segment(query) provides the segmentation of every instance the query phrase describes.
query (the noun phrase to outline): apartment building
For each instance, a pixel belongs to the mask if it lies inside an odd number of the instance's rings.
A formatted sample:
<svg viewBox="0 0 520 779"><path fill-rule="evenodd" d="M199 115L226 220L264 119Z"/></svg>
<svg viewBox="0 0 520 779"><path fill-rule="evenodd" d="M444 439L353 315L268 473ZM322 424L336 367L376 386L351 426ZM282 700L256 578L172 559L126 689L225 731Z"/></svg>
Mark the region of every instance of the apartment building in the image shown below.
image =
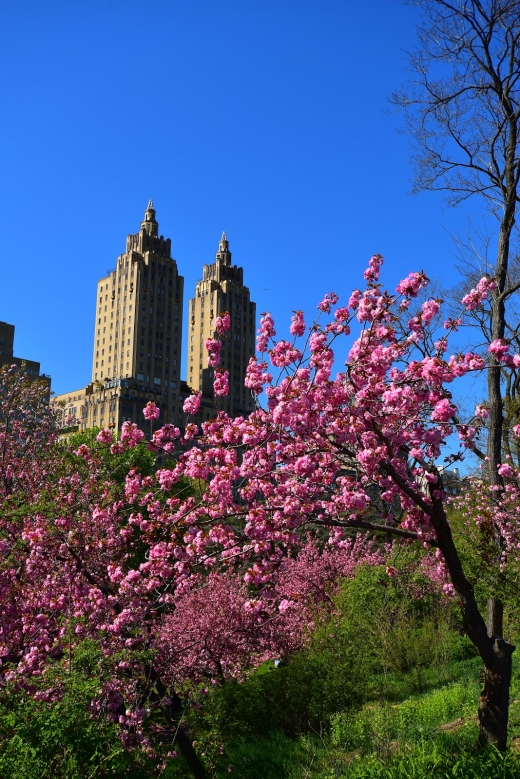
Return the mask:
<svg viewBox="0 0 520 779"><path fill-rule="evenodd" d="M126 251L117 258L116 267L97 282L91 381L85 388L55 396L52 401L60 410L63 429L68 430L107 427L119 430L126 419L135 422L149 433L150 423L145 423L141 410L152 399L162 410L156 427L169 421L183 428L186 420L182 410L183 399L191 392L203 391L201 410L196 419L200 422L215 416L218 410L224 409L231 415L248 413L254 406L253 398L243 385L249 355L254 354L254 333L256 308L243 281L243 268L231 265L231 254L225 232L221 239L214 263L203 266L203 279L197 283L194 298L189 301L189 331L187 335L188 376L182 383L180 378L184 281L171 254L171 240L160 235L154 207L150 200L138 233L127 236ZM213 370L209 365L204 341L213 335L216 315L225 311L230 313L232 326L222 352L222 366L230 372L230 392L227 398L213 398Z"/></svg>

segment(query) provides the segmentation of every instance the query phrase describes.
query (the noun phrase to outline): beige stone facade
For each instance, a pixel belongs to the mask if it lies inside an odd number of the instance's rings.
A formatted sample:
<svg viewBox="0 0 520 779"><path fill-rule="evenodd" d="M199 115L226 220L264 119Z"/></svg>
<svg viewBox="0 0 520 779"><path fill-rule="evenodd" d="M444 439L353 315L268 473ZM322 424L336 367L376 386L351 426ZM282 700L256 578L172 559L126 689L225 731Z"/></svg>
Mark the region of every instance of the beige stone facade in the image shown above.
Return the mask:
<svg viewBox="0 0 520 779"><path fill-rule="evenodd" d="M64 433L96 427L107 427L119 430L126 419L136 423L148 433L151 425L143 419L143 408L151 399L161 408L161 415L155 427L171 422L182 428L186 421L182 408L183 401L193 391L203 393L200 412L195 421L200 422L214 417L219 409L223 409L233 416L250 413L255 403L243 384L249 358L254 352L256 306L250 299L249 289L243 284L243 269L232 265L227 237L223 234L214 264L203 265L203 279L197 283L194 297L189 303L189 323L187 339L187 381L180 380L184 278L179 275L176 262L171 256L171 241L159 236L155 210L150 200L139 233L127 237L126 252L118 257L116 267L97 283L96 310L91 383L82 389L55 396L51 402L58 408ZM209 367L205 341L214 334L216 316L227 311L231 318L231 330L222 350L221 364L229 373L230 392L228 397L214 399L213 394L214 369Z"/></svg>
<svg viewBox="0 0 520 779"><path fill-rule="evenodd" d="M216 399L213 408L225 409L231 417L250 413L254 407L254 401L249 390L243 386L247 365L251 356L255 354L255 336L256 304L250 300L250 292L243 282L243 268L231 264L232 256L226 234L223 233L214 263L203 266L203 278L197 283L194 296L189 302L189 319L187 339L187 384L195 390L203 392L203 401L213 397L214 369L208 366L208 354L205 347L206 339L215 336L215 319L219 314L230 313L231 329L221 351L221 367L229 371L229 397ZM205 418L209 418L209 409L202 413Z"/></svg>
<svg viewBox="0 0 520 779"><path fill-rule="evenodd" d="M171 256L171 241L159 235L155 209L150 201L139 233L127 237L126 252L118 257L116 267L97 283L96 310L92 367L92 382L83 391L83 398L76 417L79 430L97 426L120 429L125 419L144 425L142 409L150 399L161 407L161 423L177 421L179 417L180 360L182 336L183 277L179 275L176 262ZM54 396L53 403L68 408L70 397L78 396L78 392Z"/></svg>

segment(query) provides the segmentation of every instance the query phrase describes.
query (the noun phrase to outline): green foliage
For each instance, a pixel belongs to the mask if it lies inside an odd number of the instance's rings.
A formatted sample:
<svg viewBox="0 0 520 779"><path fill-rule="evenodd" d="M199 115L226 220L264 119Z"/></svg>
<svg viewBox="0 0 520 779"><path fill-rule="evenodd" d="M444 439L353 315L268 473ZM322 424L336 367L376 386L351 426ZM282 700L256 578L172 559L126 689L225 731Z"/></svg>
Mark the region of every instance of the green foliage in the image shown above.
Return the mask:
<svg viewBox="0 0 520 779"><path fill-rule="evenodd" d="M94 455L101 458L103 465L103 470L107 477L122 485L129 471L133 469L138 471L144 476L150 475L154 472L157 457L156 453L149 451L145 443L139 443L135 448L126 448L124 452L115 456L111 454L108 446L97 441L96 437L101 428L94 428L75 433L59 444L63 451L64 458L69 462L73 462L75 467L81 467L82 463L81 459L72 454L83 444L90 448Z"/></svg>
<svg viewBox="0 0 520 779"><path fill-rule="evenodd" d="M91 716L90 704L100 685L98 647L85 641L73 660L70 675L61 675L60 684L62 694L59 700L49 703L34 698L22 691L4 690L0 702L0 776L12 779L86 779L97 777L130 777L137 779L152 776L154 764L142 751L129 752L123 748L118 737L116 726L104 718Z"/></svg>
<svg viewBox="0 0 520 779"><path fill-rule="evenodd" d="M384 568L364 566L338 589L334 614L319 623L308 647L275 667L273 662L264 665L244 683L233 682L213 690L201 708L186 713L198 753L206 763L211 779L232 775L241 779L460 779L513 779L520 776L520 762L515 752L502 755L493 750L475 751L480 662L462 631L456 603L443 599L430 587L412 550L398 549L394 562L400 571L397 579L390 579ZM0 699L0 777L12 779L87 779L91 777L186 779L191 774L182 759L170 760L163 770L143 750L123 751L115 726L102 717L91 717L89 706L105 675L102 656L94 642L84 642L73 657L69 674L65 663L56 663L55 677L45 684L60 682L63 695L52 705L13 690ZM520 679L515 669L512 688L511 733L520 735Z"/></svg>
<svg viewBox="0 0 520 779"><path fill-rule="evenodd" d="M288 735L302 734L310 729L327 729L341 711L355 712L367 699L398 700L449 680L453 661L475 656L471 644L460 632L456 606L432 591L426 591L421 599L413 598L414 588L425 587L425 582L415 574L406 577L404 566L402 578L391 580L382 567L361 566L354 579L344 582L337 597L335 614L319 624L307 649L289 658L276 669L271 665L267 673L257 673L244 683L232 682L214 691L204 709L203 718L225 739L244 730L263 735L277 729ZM473 702L476 708L477 693L473 690Z"/></svg>
<svg viewBox="0 0 520 779"><path fill-rule="evenodd" d="M520 642L520 565L513 560L509 559L506 566L500 566L497 561L498 551L491 524L482 523L478 524L462 514L462 512L452 507L449 510L449 518L455 542L467 577L473 586L482 614L486 609L486 600L491 597L498 598L504 603L504 637L516 645ZM471 496L468 502L471 508ZM472 516L470 510L467 516Z"/></svg>
<svg viewBox="0 0 520 779"><path fill-rule="evenodd" d="M360 750L366 752L375 752L380 756L389 757L393 745L401 743L419 743L425 739L432 739L441 725L456 720L463 724L465 716L468 721L474 719L475 705L479 691L478 683L474 678L463 683L454 683L419 697L415 696L406 700L399 704L391 704L385 701L367 704L358 712L338 713L332 720L331 735L332 743L338 745L342 744L345 751Z"/></svg>

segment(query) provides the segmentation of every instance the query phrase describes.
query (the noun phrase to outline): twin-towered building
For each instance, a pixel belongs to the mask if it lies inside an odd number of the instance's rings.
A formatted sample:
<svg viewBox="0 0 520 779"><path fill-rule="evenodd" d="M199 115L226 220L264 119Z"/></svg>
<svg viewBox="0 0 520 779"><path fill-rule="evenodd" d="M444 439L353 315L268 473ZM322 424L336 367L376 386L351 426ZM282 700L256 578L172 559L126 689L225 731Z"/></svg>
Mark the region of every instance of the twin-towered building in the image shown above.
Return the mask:
<svg viewBox="0 0 520 779"><path fill-rule="evenodd" d="M160 236L155 208L150 200L139 232L127 237L125 253L118 257L116 267L97 283L96 312L93 343L92 380L85 388L55 396L51 402L63 409L62 427L82 429L98 426L119 429L126 419L144 425L142 409L152 398L161 409L160 423L172 422L180 426L184 425L183 402L192 391L203 393L201 409L195 421L210 419L221 409L234 416L253 411L254 402L244 383L247 364L255 349L256 306L250 299L249 289L243 284L243 269L233 264L226 233L222 235L214 263L203 266L203 278L197 283L194 296L188 303L188 329L184 341L187 352L187 377L181 380L181 368L184 279L171 255L171 239ZM221 353L221 366L229 372L229 395L224 398L213 398L214 368L209 367L205 341L214 334L215 318L224 311L230 314L231 328Z"/></svg>

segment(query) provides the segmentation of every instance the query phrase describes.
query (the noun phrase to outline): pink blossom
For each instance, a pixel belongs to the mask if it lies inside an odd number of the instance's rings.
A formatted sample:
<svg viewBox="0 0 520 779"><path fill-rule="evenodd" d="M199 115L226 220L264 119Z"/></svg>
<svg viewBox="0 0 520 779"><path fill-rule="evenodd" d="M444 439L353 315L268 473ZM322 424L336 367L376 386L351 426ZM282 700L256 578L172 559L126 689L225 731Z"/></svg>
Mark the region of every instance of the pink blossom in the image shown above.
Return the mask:
<svg viewBox="0 0 520 779"><path fill-rule="evenodd" d="M267 363L258 361L253 356L250 360L246 370L246 376L243 384L250 389L256 394L260 394L263 390L264 385L272 381L272 375L267 372Z"/></svg>
<svg viewBox="0 0 520 779"><path fill-rule="evenodd" d="M363 293L359 290L354 290L351 295L348 302L348 309L357 309L359 303L363 296Z"/></svg>
<svg viewBox="0 0 520 779"><path fill-rule="evenodd" d="M477 416L483 419L488 419L490 414L490 412L488 408L480 404L478 404L475 409L475 416Z"/></svg>
<svg viewBox="0 0 520 779"><path fill-rule="evenodd" d="M501 339L497 339L489 344L488 348L488 352L493 354L500 360L508 353L509 349L509 344Z"/></svg>
<svg viewBox="0 0 520 779"><path fill-rule="evenodd" d="M85 444L81 444L78 449L74 451L74 454L79 457L84 458L82 459L89 460L91 457L91 451L89 447Z"/></svg>
<svg viewBox="0 0 520 779"><path fill-rule="evenodd" d="M454 415L457 411L456 406L452 405L446 397L445 399L441 400L435 405L433 410L431 416L432 421L442 422L446 422L450 420Z"/></svg>
<svg viewBox="0 0 520 779"><path fill-rule="evenodd" d="M285 367L291 364L291 363L300 361L302 357L301 353L298 349L294 349L289 342L280 340L270 352L270 357L272 364L276 367Z"/></svg>
<svg viewBox="0 0 520 779"><path fill-rule="evenodd" d="M215 367L219 365L220 361L220 354L222 347L222 342L217 339L207 339L205 343L205 347L209 354L208 363L211 367Z"/></svg>
<svg viewBox="0 0 520 779"><path fill-rule="evenodd" d="M229 371L219 371L216 372L213 386L215 395L220 396L226 396L229 392Z"/></svg>
<svg viewBox="0 0 520 779"><path fill-rule="evenodd" d="M342 307L337 309L334 313L335 319L339 322L344 322L348 320L350 316L350 311L348 307Z"/></svg>
<svg viewBox="0 0 520 779"><path fill-rule="evenodd" d="M160 410L153 401L149 401L143 409L143 414L146 420L154 420L159 418L160 414Z"/></svg>
<svg viewBox="0 0 520 779"><path fill-rule="evenodd" d="M292 317L290 328L290 333L295 336L299 336L301 337L304 333L306 328L304 320L304 316L302 311L295 311Z"/></svg>
<svg viewBox="0 0 520 779"><path fill-rule="evenodd" d="M483 277L478 283L476 289L472 289L468 294L463 297L461 302L468 311L473 311L479 306L487 296L487 291L496 288L496 283L488 279L487 277Z"/></svg>
<svg viewBox="0 0 520 779"><path fill-rule="evenodd" d="M498 467L498 473L502 476L506 478L510 478L514 476L514 472L510 465L506 463L507 464L503 464Z"/></svg>
<svg viewBox="0 0 520 779"><path fill-rule="evenodd" d="M136 424L129 421L125 421L122 426L120 441L125 445L131 448L135 447L144 437L144 433L138 428Z"/></svg>
<svg viewBox="0 0 520 779"><path fill-rule="evenodd" d="M420 290L428 284L428 279L424 273L412 272L403 280L397 285L396 290L399 294L409 297L417 297Z"/></svg>
<svg viewBox="0 0 520 779"><path fill-rule="evenodd" d="M380 255L374 255L369 261L369 266L364 272L364 279L374 284L379 278L380 274L380 270L383 263L383 257Z"/></svg>
<svg viewBox="0 0 520 779"><path fill-rule="evenodd" d="M225 336L230 329L231 322L229 313L225 313L224 315L220 315L216 317L215 328L220 336Z"/></svg>
<svg viewBox="0 0 520 779"><path fill-rule="evenodd" d="M261 318L257 338L257 350L260 352L266 352L268 348L269 340L275 336L276 332L274 328L274 321L269 313L265 313Z"/></svg>
<svg viewBox="0 0 520 779"><path fill-rule="evenodd" d="M193 394L185 399L183 406L184 413L189 414L197 414L200 409L202 392Z"/></svg>
<svg viewBox="0 0 520 779"><path fill-rule="evenodd" d="M422 319L424 323L429 323L438 312L440 307L440 305L438 301L432 299L427 301L422 304Z"/></svg>
<svg viewBox="0 0 520 779"><path fill-rule="evenodd" d="M336 304L338 297L335 293L332 292L325 295L323 300L319 303L317 307L321 312L325 313L329 313L331 309L331 306Z"/></svg>
<svg viewBox="0 0 520 779"><path fill-rule="evenodd" d="M96 437L97 441L104 444L110 444L113 439L113 434L111 430L107 428L105 428L98 433Z"/></svg>

